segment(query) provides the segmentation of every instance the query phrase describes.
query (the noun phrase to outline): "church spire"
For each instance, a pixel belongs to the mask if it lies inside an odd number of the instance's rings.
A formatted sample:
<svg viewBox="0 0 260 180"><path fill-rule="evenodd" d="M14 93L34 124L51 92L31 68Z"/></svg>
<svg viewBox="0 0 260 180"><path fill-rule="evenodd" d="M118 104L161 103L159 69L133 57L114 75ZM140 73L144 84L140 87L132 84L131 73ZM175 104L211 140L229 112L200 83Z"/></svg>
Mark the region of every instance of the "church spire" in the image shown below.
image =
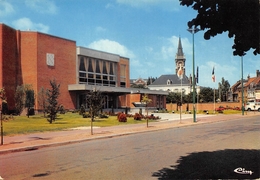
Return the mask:
<svg viewBox="0 0 260 180"><path fill-rule="evenodd" d="M184 56L183 50L182 47L181 39L179 36L179 41L178 45L177 56Z"/></svg>
<svg viewBox="0 0 260 180"><path fill-rule="evenodd" d="M180 67L181 68L182 68L183 73L185 76L185 63L186 59L184 55L181 41L181 39L179 36L178 47L175 59L175 67L176 75Z"/></svg>

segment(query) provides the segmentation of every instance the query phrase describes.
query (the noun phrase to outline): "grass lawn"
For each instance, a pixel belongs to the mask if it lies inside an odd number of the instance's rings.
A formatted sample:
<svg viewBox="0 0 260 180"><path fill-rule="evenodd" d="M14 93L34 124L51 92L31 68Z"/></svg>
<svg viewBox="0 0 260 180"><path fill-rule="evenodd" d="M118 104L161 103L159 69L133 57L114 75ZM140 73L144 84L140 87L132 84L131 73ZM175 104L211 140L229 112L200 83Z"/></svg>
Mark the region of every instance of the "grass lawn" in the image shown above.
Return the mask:
<svg viewBox="0 0 260 180"><path fill-rule="evenodd" d="M56 120L51 124L47 121L47 118L44 118L42 114L38 115L30 116L29 118L26 116L14 116L14 118L3 122L4 135L26 134L30 133L39 132L52 131L56 131L64 129L73 128L77 127L90 126L91 124L90 118L84 118L80 115L77 113L67 113L65 114L58 114L58 116ZM105 127L106 126L124 125L129 124L146 123L146 119L140 120L135 120L131 117L127 117L127 122L120 122L117 120L117 116L109 116L109 118L96 118L94 122L93 121L93 126Z"/></svg>

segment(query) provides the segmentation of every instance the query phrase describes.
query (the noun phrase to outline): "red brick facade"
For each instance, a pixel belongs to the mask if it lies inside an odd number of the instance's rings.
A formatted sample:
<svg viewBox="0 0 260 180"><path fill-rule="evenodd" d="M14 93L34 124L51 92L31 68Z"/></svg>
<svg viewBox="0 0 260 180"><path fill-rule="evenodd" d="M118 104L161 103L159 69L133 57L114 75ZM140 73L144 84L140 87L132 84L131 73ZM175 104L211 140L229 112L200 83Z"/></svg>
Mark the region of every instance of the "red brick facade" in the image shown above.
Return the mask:
<svg viewBox="0 0 260 180"><path fill-rule="evenodd" d="M5 87L9 110L15 110L15 104L14 97L17 86L24 85L32 85L36 98L34 107L36 110L41 109L37 100L37 95L41 88L50 89L50 81L55 79L60 86L59 104L63 105L65 109L74 109L79 108L82 94L86 93L93 85L89 85L89 88L81 89L77 89L77 86L85 82L79 82L80 75L79 74L80 70L77 64L78 53L75 41L70 40L34 31L22 31L16 30L3 24L0 24L0 68L1 72L0 77L0 88ZM148 94L152 102L149 107L165 108L165 92L162 96L155 93L151 94L144 92L129 94L133 92L130 88L130 74L129 59L121 56L87 49L86 50L78 48L83 52L87 52L84 56L92 58L91 55L98 56L102 62L102 60L109 62L116 63L115 78L116 81L114 85L110 87L114 88L112 91L104 90L110 102L112 98L114 108L117 108L125 106L129 107L133 107L132 102L141 102L141 95ZM69 86L73 86L72 90L69 90ZM112 106L109 101L107 107ZM108 84L104 86L109 87ZM122 92L117 92L118 90Z"/></svg>
<svg viewBox="0 0 260 180"><path fill-rule="evenodd" d="M0 33L1 37L0 42L0 54L2 58L0 58L1 64L0 68L3 70L1 77L0 86L5 88L8 100L9 109L14 109L14 102L13 98L17 86L24 84L31 84L36 95L41 87L50 89L50 80L55 79L60 85L60 93L59 102L66 108L75 108L75 98L69 94L68 88L68 84L76 84L76 42L69 40L45 34L37 32L27 31L17 31L5 25L1 24L1 28ZM54 66L47 65L46 58L47 53L50 53L54 55ZM39 109L36 96L36 104L35 108Z"/></svg>

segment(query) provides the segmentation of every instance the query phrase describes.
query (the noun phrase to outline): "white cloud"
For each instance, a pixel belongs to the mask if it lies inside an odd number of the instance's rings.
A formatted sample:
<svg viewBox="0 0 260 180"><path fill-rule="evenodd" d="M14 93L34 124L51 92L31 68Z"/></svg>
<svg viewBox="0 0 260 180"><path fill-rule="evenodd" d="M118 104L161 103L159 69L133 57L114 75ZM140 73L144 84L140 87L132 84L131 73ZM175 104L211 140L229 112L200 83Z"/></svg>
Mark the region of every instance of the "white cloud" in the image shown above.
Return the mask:
<svg viewBox="0 0 260 180"><path fill-rule="evenodd" d="M121 56L126 57L132 59L130 58L135 58L135 56L133 52L132 52L123 45L115 41L113 41L106 39L100 39L102 40L95 41L88 45L88 47L94 49L111 53L117 54Z"/></svg>
<svg viewBox="0 0 260 180"><path fill-rule="evenodd" d="M179 2L179 0L117 0L117 3L122 4L129 5L133 7L140 8L144 8L146 9L150 7L160 7L164 9L177 11L180 7Z"/></svg>
<svg viewBox="0 0 260 180"><path fill-rule="evenodd" d="M15 21L12 22L14 23L12 23L16 29L23 30L32 30L41 32L46 33L48 33L49 29L49 27L43 24L39 23L34 23L28 18L23 18L19 19Z"/></svg>
<svg viewBox="0 0 260 180"><path fill-rule="evenodd" d="M99 32L105 32L106 30L106 29L100 26L98 26L97 28L96 26L96 31Z"/></svg>
<svg viewBox="0 0 260 180"><path fill-rule="evenodd" d="M14 11L13 6L9 3L5 1L0 1L0 17L5 16L9 14L12 14Z"/></svg>
<svg viewBox="0 0 260 180"><path fill-rule="evenodd" d="M42 13L55 14L57 12L57 8L53 1L47 0L26 0L25 3L28 7L36 11L37 12Z"/></svg>

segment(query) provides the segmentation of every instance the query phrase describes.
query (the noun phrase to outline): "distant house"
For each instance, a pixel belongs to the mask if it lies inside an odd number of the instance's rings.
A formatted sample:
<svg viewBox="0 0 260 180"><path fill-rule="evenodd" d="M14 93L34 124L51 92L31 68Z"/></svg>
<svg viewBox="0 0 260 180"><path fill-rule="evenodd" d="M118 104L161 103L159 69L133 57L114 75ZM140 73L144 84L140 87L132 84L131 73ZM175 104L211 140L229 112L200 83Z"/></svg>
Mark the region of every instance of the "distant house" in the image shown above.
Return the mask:
<svg viewBox="0 0 260 180"><path fill-rule="evenodd" d="M147 82L148 80L147 79L143 79L139 77L140 78L134 79L136 80L132 79L130 81L130 86L133 87L142 87L147 88Z"/></svg>
<svg viewBox="0 0 260 180"><path fill-rule="evenodd" d="M191 92L192 92L192 84L191 75L190 77L186 76L185 63L186 59L184 55L182 46L181 41L181 40L179 37L178 47L175 59L175 73L177 74L170 74L162 75L151 84L147 87L151 90L161 90L170 92L174 92L176 93L181 92L187 95L188 94ZM200 86L196 86L196 91L199 92L200 92Z"/></svg>
<svg viewBox="0 0 260 180"><path fill-rule="evenodd" d="M243 81L243 92L242 89L242 85L241 80L237 81L231 88L232 95L231 100L232 101L234 101L241 102L242 98L242 91L243 93L243 98L245 102L252 101L259 101L260 103L260 73L258 69L256 72L256 77L252 77L248 76L246 80L245 78Z"/></svg>

